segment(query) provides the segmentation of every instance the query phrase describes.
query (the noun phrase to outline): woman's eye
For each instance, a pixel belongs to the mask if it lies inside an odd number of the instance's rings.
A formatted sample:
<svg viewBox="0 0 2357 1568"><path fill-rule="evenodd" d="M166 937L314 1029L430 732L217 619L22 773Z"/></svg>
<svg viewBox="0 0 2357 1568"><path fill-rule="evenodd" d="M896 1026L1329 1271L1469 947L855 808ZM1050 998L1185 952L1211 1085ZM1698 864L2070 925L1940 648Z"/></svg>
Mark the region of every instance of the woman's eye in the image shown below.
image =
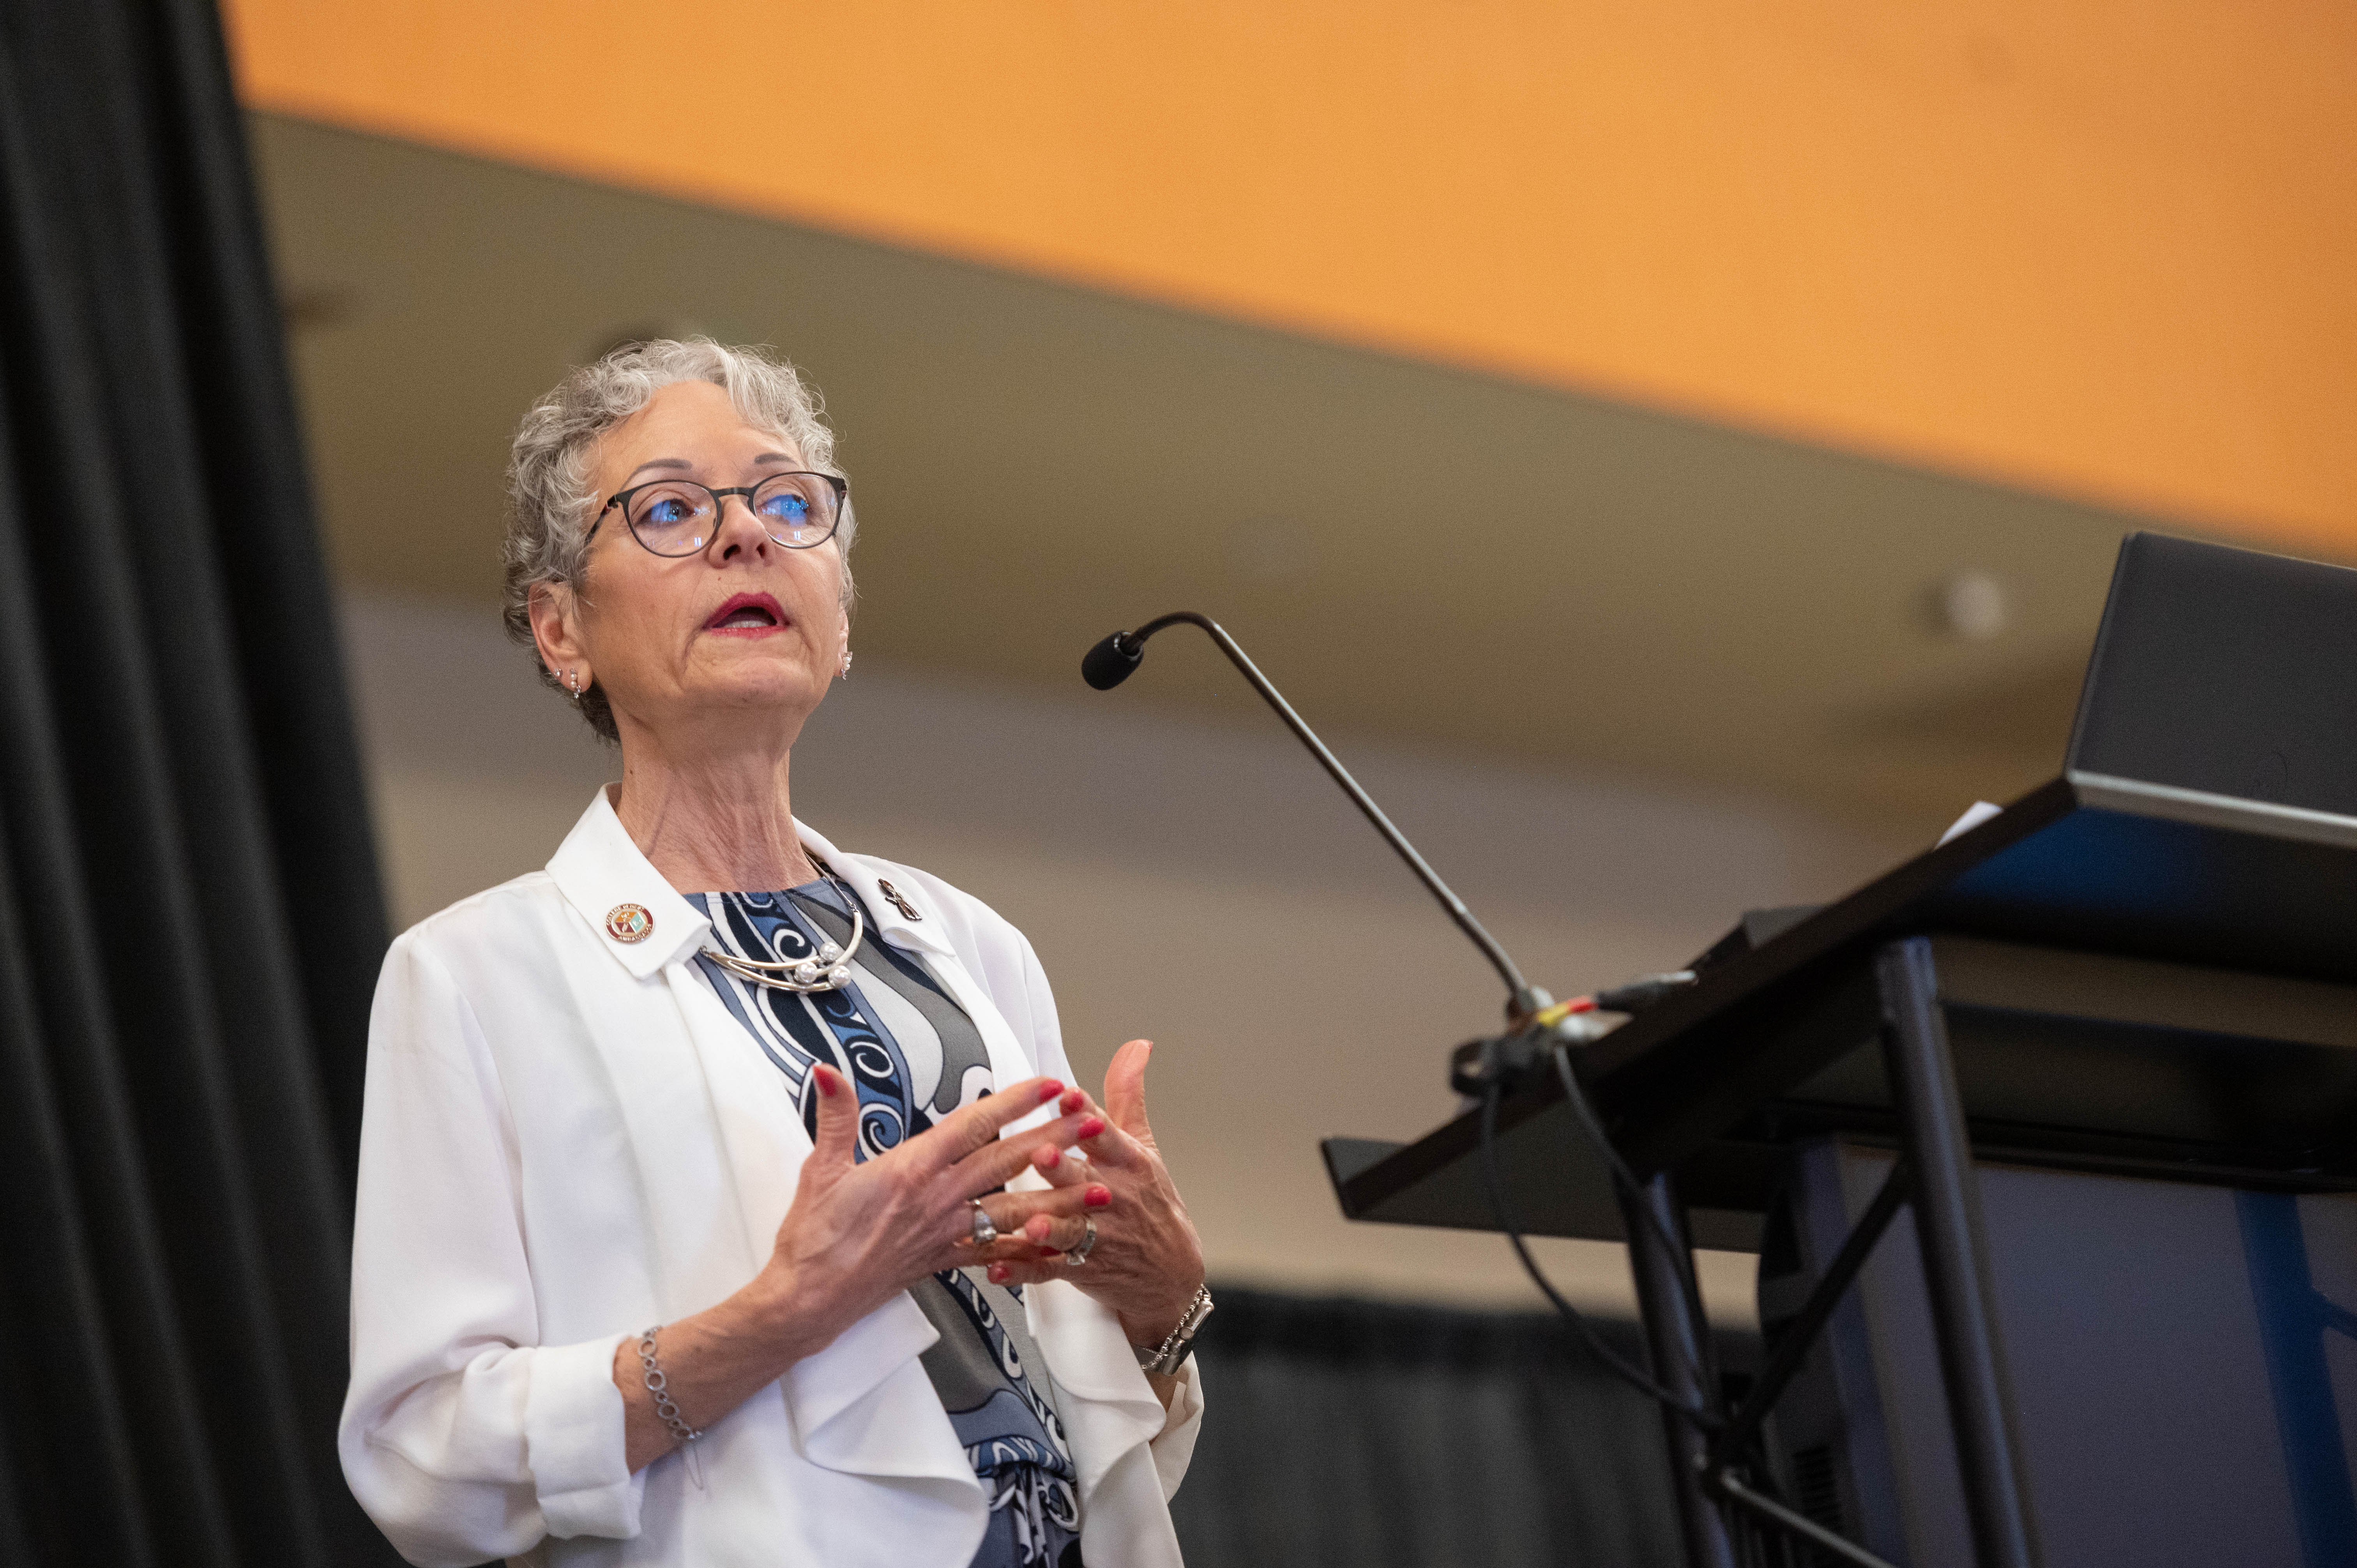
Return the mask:
<svg viewBox="0 0 2357 1568"><path fill-rule="evenodd" d="M685 501L674 498L658 499L650 504L642 515L642 521L659 524L673 524L686 521L691 514L691 509Z"/></svg>
<svg viewBox="0 0 2357 1568"><path fill-rule="evenodd" d="M766 514L774 519L798 523L807 520L810 507L804 498L791 494L770 498L764 504Z"/></svg>

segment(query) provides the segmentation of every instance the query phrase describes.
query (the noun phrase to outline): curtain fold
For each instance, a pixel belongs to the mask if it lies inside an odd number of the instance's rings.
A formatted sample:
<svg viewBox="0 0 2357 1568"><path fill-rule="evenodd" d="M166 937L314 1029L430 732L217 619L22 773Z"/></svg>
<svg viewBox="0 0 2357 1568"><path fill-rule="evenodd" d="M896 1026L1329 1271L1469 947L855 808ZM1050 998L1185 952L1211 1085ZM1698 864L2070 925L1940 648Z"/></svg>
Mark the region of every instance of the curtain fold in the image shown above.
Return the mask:
<svg viewBox="0 0 2357 1568"><path fill-rule="evenodd" d="M1291 1568L1683 1568L1683 1551L1668 1486L1661 1422L1651 1403L1601 1369L1553 1316L1310 1298L1219 1285L1216 1308L1198 1341L1210 1407L1194 1459L1172 1507L1189 1568L1239 1568L1278 1562ZM1629 1325L1601 1324L1629 1355L1642 1355Z"/></svg>
<svg viewBox="0 0 2357 1568"><path fill-rule="evenodd" d="M0 1164L10 1201L0 1207L0 1317L16 1353L0 1361L0 1555L19 1562L236 1564L393 1562L343 1487L332 1442L343 1382L350 1192L368 1002L386 936L358 762L263 242L216 16L191 0L0 0Z"/></svg>

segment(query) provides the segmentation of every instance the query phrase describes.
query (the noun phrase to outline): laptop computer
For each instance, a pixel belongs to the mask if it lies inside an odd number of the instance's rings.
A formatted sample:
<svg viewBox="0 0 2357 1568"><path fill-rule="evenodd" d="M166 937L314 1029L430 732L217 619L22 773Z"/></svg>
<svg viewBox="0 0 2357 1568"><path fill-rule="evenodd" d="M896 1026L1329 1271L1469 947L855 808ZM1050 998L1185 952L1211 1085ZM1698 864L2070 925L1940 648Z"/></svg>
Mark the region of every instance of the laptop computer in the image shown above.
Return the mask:
<svg viewBox="0 0 2357 1568"><path fill-rule="evenodd" d="M2124 542L2083 691L2066 760L2067 770L2357 818L2357 570L2140 532Z"/></svg>

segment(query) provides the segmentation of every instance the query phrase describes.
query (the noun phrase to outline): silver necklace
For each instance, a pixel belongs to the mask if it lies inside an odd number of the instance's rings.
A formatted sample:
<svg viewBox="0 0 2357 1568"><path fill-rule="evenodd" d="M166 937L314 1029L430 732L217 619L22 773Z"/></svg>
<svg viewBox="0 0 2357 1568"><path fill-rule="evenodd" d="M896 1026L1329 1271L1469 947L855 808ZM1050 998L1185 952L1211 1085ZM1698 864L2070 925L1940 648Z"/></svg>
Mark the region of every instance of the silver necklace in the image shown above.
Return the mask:
<svg viewBox="0 0 2357 1568"><path fill-rule="evenodd" d="M823 863L814 862L823 878L841 894L851 912L853 926L847 948L821 936L821 945L813 957L794 961L764 962L705 947L701 953L721 969L743 980L770 988L803 994L839 991L851 978L849 962L863 942L864 915L861 903Z"/></svg>

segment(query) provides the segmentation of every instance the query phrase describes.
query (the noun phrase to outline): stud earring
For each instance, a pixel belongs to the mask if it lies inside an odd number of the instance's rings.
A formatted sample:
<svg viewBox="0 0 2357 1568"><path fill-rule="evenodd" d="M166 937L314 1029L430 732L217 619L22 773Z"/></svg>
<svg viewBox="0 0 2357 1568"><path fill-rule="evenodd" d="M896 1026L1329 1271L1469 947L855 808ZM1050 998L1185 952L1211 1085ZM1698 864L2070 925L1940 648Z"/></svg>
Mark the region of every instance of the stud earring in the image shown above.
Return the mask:
<svg viewBox="0 0 2357 1568"><path fill-rule="evenodd" d="M567 671L567 682L576 703L581 701L582 692L576 671Z"/></svg>

